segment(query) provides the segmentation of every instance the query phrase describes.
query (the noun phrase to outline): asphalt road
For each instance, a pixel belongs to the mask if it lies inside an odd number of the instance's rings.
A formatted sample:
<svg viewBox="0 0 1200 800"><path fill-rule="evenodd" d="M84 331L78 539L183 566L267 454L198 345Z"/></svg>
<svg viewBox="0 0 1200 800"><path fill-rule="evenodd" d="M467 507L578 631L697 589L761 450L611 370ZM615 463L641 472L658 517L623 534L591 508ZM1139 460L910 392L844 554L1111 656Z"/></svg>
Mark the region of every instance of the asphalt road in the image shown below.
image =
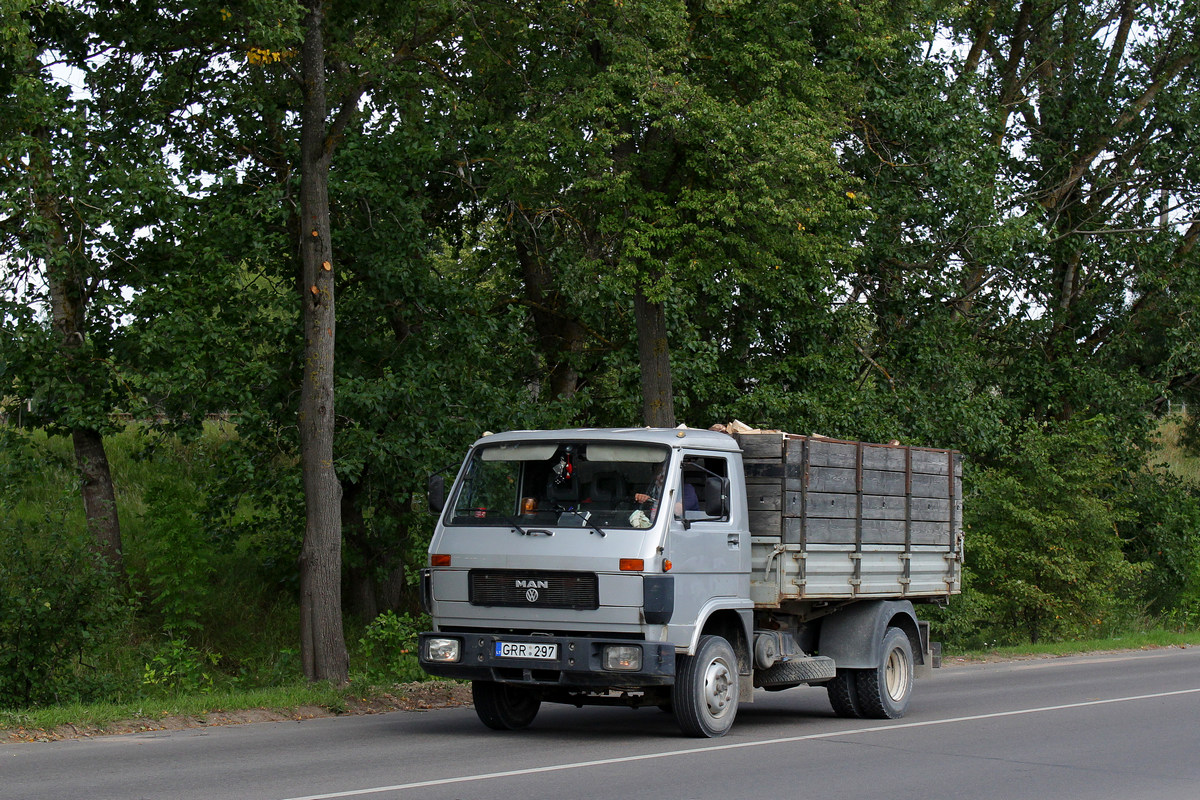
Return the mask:
<svg viewBox="0 0 1200 800"><path fill-rule="evenodd" d="M582 709L545 705L529 731L500 734L483 729L470 708L210 728L41 743L0 745L0 800L289 800L458 798L657 799L724 798L987 800L1002 798L1184 800L1200 799L1200 647L954 667L918 682L910 714L901 721L845 721L833 717L822 689L800 688L778 693L756 693L754 703L742 705L732 733L720 740L681 738L670 716L655 709Z"/></svg>

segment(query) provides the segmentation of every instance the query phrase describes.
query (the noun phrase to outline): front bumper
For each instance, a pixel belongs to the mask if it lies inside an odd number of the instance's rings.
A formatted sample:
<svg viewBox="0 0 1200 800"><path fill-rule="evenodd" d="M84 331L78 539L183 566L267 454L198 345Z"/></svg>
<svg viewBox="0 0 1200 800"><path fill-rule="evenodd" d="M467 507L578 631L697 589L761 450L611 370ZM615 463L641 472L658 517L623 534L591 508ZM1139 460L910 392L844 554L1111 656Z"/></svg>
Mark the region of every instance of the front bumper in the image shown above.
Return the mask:
<svg viewBox="0 0 1200 800"><path fill-rule="evenodd" d="M572 688L589 688L666 686L674 683L675 667L675 646L667 643L581 637L499 635L487 633L426 632L419 636L419 658L422 668L431 675L449 678ZM558 658L554 660L538 660L495 656L497 641L558 645ZM604 669L603 652L606 645L636 646L642 649L641 669L634 671ZM428 661L426 641L431 637L460 639L460 659L454 663Z"/></svg>

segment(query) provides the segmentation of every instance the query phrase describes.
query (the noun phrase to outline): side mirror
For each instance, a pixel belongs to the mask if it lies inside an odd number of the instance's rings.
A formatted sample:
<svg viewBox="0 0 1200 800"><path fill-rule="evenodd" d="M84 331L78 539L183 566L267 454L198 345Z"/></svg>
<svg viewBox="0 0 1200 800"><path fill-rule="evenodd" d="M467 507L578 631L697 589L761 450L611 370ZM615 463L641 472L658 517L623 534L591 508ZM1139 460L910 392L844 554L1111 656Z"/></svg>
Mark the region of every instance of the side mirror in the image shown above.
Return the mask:
<svg viewBox="0 0 1200 800"><path fill-rule="evenodd" d="M708 517L721 518L728 516L729 510L729 481L725 478L712 476L706 479L705 488L705 513Z"/></svg>
<svg viewBox="0 0 1200 800"><path fill-rule="evenodd" d="M428 506L430 513L436 514L440 514L444 508L445 504L445 480L443 475L433 475L429 477L427 493L428 497Z"/></svg>

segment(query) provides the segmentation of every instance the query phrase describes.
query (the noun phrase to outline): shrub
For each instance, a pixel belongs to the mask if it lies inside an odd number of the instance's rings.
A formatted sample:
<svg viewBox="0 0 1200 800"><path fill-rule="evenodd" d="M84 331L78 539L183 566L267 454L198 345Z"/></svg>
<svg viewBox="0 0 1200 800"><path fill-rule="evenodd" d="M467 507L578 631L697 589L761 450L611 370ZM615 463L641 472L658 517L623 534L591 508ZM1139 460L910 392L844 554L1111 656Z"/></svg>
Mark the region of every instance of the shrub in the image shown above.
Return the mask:
<svg viewBox="0 0 1200 800"><path fill-rule="evenodd" d="M91 551L86 534L69 534L59 520L46 519L43 525L5 518L0 523L0 608L0 708L26 707L38 703L88 699L105 678L91 661L108 645L128 617L128 605L102 560Z"/></svg>
<svg viewBox="0 0 1200 800"><path fill-rule="evenodd" d="M1132 517L1116 484L1120 472L1102 420L1074 421L1055 427L1027 423L1018 431L1011 454L1004 463L969 469L970 492L964 503L971 600L942 618L948 629L991 645L1094 636L1111 629L1115 621L1132 619L1140 610L1141 599L1134 583L1146 567L1126 560L1117 528Z"/></svg>
<svg viewBox="0 0 1200 800"><path fill-rule="evenodd" d="M200 615L207 607L212 584L214 549L199 519L200 493L190 481L158 477L149 482L144 493L145 519L144 568L152 605L161 614L163 628L170 635L201 629Z"/></svg>
<svg viewBox="0 0 1200 800"><path fill-rule="evenodd" d="M430 623L426 615L396 614L390 610L381 614L366 627L363 637L359 641L362 662L361 675L368 683L379 684L401 683L427 679L427 675L419 666L417 655L417 638L420 631L427 630Z"/></svg>
<svg viewBox="0 0 1200 800"><path fill-rule="evenodd" d="M1131 473L1126 477L1128 504L1134 515L1119 526L1127 559L1148 565L1140 587L1150 612L1157 615L1169 615L1174 619L1183 619L1200 604L1200 499L1195 488L1167 473L1142 471Z"/></svg>
<svg viewBox="0 0 1200 800"><path fill-rule="evenodd" d="M173 638L168 640L155 656L143 668L142 682L144 686L170 691L179 691L206 694L214 689L213 671L220 658L219 654L199 651L183 639Z"/></svg>

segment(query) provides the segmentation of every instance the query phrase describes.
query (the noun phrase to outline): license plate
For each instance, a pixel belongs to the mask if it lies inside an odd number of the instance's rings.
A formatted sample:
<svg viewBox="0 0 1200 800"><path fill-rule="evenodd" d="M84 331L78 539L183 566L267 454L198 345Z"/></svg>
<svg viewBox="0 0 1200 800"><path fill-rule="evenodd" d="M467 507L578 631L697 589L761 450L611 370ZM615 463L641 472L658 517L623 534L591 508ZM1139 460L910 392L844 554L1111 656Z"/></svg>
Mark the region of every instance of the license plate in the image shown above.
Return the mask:
<svg viewBox="0 0 1200 800"><path fill-rule="evenodd" d="M495 656L505 658L516 658L540 660L556 660L558 656L558 644L517 642L495 642Z"/></svg>

